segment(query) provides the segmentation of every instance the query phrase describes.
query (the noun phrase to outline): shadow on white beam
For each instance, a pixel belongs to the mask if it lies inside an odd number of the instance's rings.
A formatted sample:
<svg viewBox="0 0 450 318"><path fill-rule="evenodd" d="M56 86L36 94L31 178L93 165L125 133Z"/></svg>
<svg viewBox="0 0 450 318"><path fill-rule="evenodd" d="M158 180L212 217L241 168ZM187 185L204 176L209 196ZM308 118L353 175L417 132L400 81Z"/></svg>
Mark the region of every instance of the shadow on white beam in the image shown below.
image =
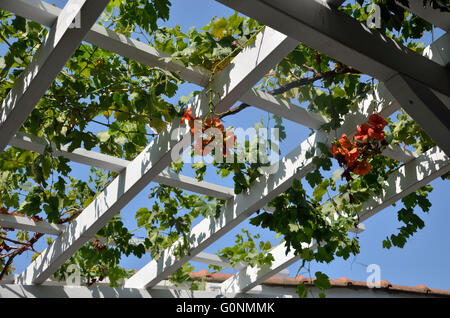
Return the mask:
<svg viewBox="0 0 450 318"><path fill-rule="evenodd" d="M436 26L442 29L447 32L450 32L450 12L444 12L439 9L433 9L428 2L426 6L424 6L424 0L409 0L409 6L404 6L400 1L396 1L397 5L398 5L413 13L418 16Z"/></svg>
<svg viewBox="0 0 450 318"><path fill-rule="evenodd" d="M65 229L65 225L53 224L42 221L34 221L26 217L16 216L12 215L0 214L0 225L1 227L18 229L28 231L53 235L58 235Z"/></svg>
<svg viewBox="0 0 450 318"><path fill-rule="evenodd" d="M25 285L0 285L0 297L3 298L152 298L147 290L143 289L115 288L107 286L99 285L89 287L81 286L49 286L45 285L41 286Z"/></svg>
<svg viewBox="0 0 450 318"><path fill-rule="evenodd" d="M0 152L2 152L13 136L28 117L35 106L55 79L61 70L80 44L87 33L108 4L109 0L98 0L94 1L76 0L69 0L58 18L53 24L44 42L34 55L31 61L16 81L1 105L0 110ZM71 24L78 15L82 21L80 27L72 27Z"/></svg>
<svg viewBox="0 0 450 318"><path fill-rule="evenodd" d="M385 83L394 96L402 105L405 110L422 128L445 153L450 156L450 102L446 105L432 90L421 83L407 76L398 74Z"/></svg>
<svg viewBox="0 0 450 318"><path fill-rule="evenodd" d="M450 159L438 146L433 148L422 154L415 159L402 166L389 177L386 183L386 187L381 196L372 198L364 204L363 209L359 214L361 223L362 222L378 212L390 206L405 196L427 184L439 177L450 171Z"/></svg>
<svg viewBox="0 0 450 318"><path fill-rule="evenodd" d="M445 95L450 96L450 70L397 43L393 40L368 27L342 12L335 10L331 10L327 4L320 0L306 0L302 1L290 0L279 0L275 1L267 0L217 0L217 1L261 22L347 65L352 66L362 72L376 78L381 81L385 81L399 73L406 75Z"/></svg>
<svg viewBox="0 0 450 318"><path fill-rule="evenodd" d="M312 129L318 130L324 124L328 122L326 118L316 113L310 112L303 108L259 90L252 89L242 96L240 100L245 103L266 111L277 115L286 119L300 124Z"/></svg>

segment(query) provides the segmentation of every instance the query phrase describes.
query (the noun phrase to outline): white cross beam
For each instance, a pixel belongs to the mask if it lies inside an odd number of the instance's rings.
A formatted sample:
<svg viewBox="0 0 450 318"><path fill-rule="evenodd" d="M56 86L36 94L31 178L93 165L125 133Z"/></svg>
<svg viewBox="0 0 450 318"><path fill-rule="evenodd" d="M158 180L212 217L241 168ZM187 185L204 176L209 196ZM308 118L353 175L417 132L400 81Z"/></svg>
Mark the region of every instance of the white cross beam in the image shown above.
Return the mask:
<svg viewBox="0 0 450 318"><path fill-rule="evenodd" d="M193 178L178 174L165 170L155 177L153 181L159 183L170 186L175 187L225 200L232 198L234 195L234 190L223 186L203 181L200 182ZM125 169L130 162L126 160L88 150L81 148L77 148L72 152L68 152L66 146L61 147L61 150L57 150L55 146L51 145L53 149L52 156L61 156L71 160L71 161L95 167L120 173ZM22 133L17 133L10 142L12 146L40 153L43 153L46 146L50 144L41 138Z"/></svg>
<svg viewBox="0 0 450 318"><path fill-rule="evenodd" d="M14 85L1 105L0 112L0 152L2 152L10 140L26 119L74 52L106 6L110 0L85 1L87 0L69 0L58 18L53 24L45 41L33 57L30 63L22 73ZM81 20L80 26L73 27L72 23L78 16Z"/></svg>
<svg viewBox="0 0 450 318"><path fill-rule="evenodd" d="M395 1L398 5L403 7L407 10L436 26L444 30L445 31L450 32L450 12L445 12L438 9L432 9L427 2L427 6L424 6L424 0L409 0L409 7L402 5L399 1Z"/></svg>

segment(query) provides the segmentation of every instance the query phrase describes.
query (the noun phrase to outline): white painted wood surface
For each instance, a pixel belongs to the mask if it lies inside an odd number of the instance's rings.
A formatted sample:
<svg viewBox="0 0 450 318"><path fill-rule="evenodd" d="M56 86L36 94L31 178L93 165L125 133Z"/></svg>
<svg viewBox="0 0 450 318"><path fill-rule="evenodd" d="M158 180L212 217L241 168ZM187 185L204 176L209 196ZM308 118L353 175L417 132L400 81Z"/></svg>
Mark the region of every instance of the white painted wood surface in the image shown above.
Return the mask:
<svg viewBox="0 0 450 318"><path fill-rule="evenodd" d="M404 6L398 1L396 1L398 5L403 7L407 10L411 12L434 25L444 30L445 31L450 32L450 12L443 12L438 9L434 9L430 7L428 2L428 5L424 7L423 0L409 0L409 6Z"/></svg>
<svg viewBox="0 0 450 318"><path fill-rule="evenodd" d="M226 200L232 198L234 194L233 189L203 181L199 182L194 178L192 178L164 170L152 181L170 186L177 187L186 190ZM78 148L71 152L67 151L67 146L61 147L61 150L57 150L53 144L53 156L62 156L74 162L80 163L99 168L116 172L122 172L128 165L129 161L100 153L86 150L82 148ZM10 142L10 145L15 147L40 153L43 153L46 145L48 145L47 141L41 138L22 133L17 133Z"/></svg>
<svg viewBox="0 0 450 318"><path fill-rule="evenodd" d="M44 42L33 57L31 61L17 80L0 107L0 152L2 152L16 132L27 118L53 81L80 44L86 34L97 20L109 1L109 0L88 1L84 0L70 0L61 12L61 14L53 24ZM77 15L80 15L82 22L80 28L72 28L71 24Z"/></svg>
<svg viewBox="0 0 450 318"><path fill-rule="evenodd" d="M321 0L306 0L302 1L290 0L279 0L275 2L270 0L217 0L217 1L253 18L347 65L352 66L362 72L372 76L383 82L388 80L399 73L407 76L445 95L450 97L450 70L434 62L382 35L378 31L369 29L366 25L359 22L344 13L337 10L330 10L329 6Z"/></svg>
<svg viewBox="0 0 450 318"><path fill-rule="evenodd" d="M2 227L11 228L40 233L55 235L59 235L65 228L65 226L57 224L53 224L42 221L34 221L26 217L14 216L12 215L0 214L0 226Z"/></svg>

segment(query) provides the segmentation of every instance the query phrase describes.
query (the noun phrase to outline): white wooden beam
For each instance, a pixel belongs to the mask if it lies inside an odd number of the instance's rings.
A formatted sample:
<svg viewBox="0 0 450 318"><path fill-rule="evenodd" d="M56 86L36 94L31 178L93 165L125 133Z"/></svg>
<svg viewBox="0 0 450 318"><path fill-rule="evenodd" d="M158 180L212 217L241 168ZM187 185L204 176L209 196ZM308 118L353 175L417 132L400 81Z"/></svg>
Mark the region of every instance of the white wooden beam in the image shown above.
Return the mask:
<svg viewBox="0 0 450 318"><path fill-rule="evenodd" d="M18 281L25 284L41 284L52 274L74 253L92 237L115 215L127 204L173 160L177 159L180 155L178 147L184 143L190 136L190 132L181 128L180 120L176 120L165 130L143 151L108 185L67 229L19 276ZM244 49L214 80L213 87L219 98L216 107L216 111L221 112L229 108L267 72L296 46L296 42L274 30L267 28L256 37L254 44ZM209 97L205 89L191 105L194 116L204 117L209 111Z"/></svg>
<svg viewBox="0 0 450 318"><path fill-rule="evenodd" d="M355 68L384 82L399 73L403 74L445 95L450 97L450 70L429 60L374 30L370 30L363 24L342 12L332 9L324 2L320 0L307 0L303 1L289 0L272 1L268 0L216 0L267 25L329 56Z"/></svg>
<svg viewBox="0 0 450 318"><path fill-rule="evenodd" d="M424 49L423 55L435 62L443 66L446 66L450 64L450 32L443 35L436 40Z"/></svg>
<svg viewBox="0 0 450 318"><path fill-rule="evenodd" d="M105 285L96 285L88 287L84 286L51 286L45 285L41 286L6 284L0 284L0 298L152 298L146 289L131 289L119 287L116 288Z"/></svg>
<svg viewBox="0 0 450 318"><path fill-rule="evenodd" d="M450 32L450 12L444 12L437 9L433 9L428 3L427 6L423 6L424 1L422 0L409 0L409 7L403 5L398 1L396 1L398 5L413 13L418 16L436 26L444 30L445 31Z"/></svg>
<svg viewBox="0 0 450 318"><path fill-rule="evenodd" d="M450 97L440 93L427 87L421 83L405 75L399 74L386 81L385 85L391 92L394 97L402 106L405 110L444 151L449 155L450 153ZM425 56L444 67L450 66L450 33L446 33L424 50L424 56Z"/></svg>
<svg viewBox="0 0 450 318"><path fill-rule="evenodd" d="M199 253L193 257L191 261L196 262L212 265L219 266L226 268L234 268L240 270L246 267L246 263L242 262L236 263L233 267L230 262L224 257L219 256L215 254L211 254L203 252Z"/></svg>
<svg viewBox="0 0 450 318"><path fill-rule="evenodd" d="M432 181L450 171L450 161L449 156L444 153L439 147L434 147L413 160L404 165L391 175L386 182L386 186L381 196L372 198L364 204L363 210L359 214L361 223L373 215L396 202L402 198Z"/></svg>
<svg viewBox="0 0 450 318"><path fill-rule="evenodd" d="M386 187L381 196L373 198L365 203L362 210L359 214L359 219L361 222L366 220L380 211L396 202L403 197L414 191L438 177L450 171L450 160L440 148L435 147L403 166L389 177L386 183ZM300 259L292 250L288 253L284 243L271 250L274 260L270 266L263 266L247 267L231 277L222 284L222 292L226 293L247 292L256 286L261 284L268 278L273 276L279 271L295 263ZM304 248L308 247L312 249L318 248L316 244L305 244Z"/></svg>
<svg viewBox="0 0 450 318"><path fill-rule="evenodd" d="M62 10L59 8L47 2L39 0L2 0L0 3L0 8L4 10L8 11L20 16L28 19L45 26L50 27L54 24Z"/></svg>
<svg viewBox="0 0 450 318"><path fill-rule="evenodd" d="M196 262L202 263L210 265L220 266L224 268L227 268L240 270L244 269L247 265L248 264L244 262L240 262L234 265L234 266L224 257L219 256L215 254L211 254L203 252L200 252L191 259L191 261ZM283 277L285 278L289 276L289 271L287 270L283 270L276 274L277 277Z"/></svg>
<svg viewBox="0 0 450 318"><path fill-rule="evenodd" d="M252 89L242 96L240 100L245 103L258 108L277 115L286 119L300 124L312 129L319 129L324 124L328 122L326 118L316 113L310 112L303 108L295 105L285 100L276 97L262 91L260 90Z"/></svg>
<svg viewBox="0 0 450 318"><path fill-rule="evenodd" d="M292 249L288 252L285 242L273 248L270 252L274 258L271 265L259 266L252 267L248 266L229 278L221 284L221 291L226 293L233 292L246 292L259 285L269 278L276 275L280 271L293 264L300 259L294 252ZM315 242L310 244L306 243L302 244L302 248L314 250L317 246Z"/></svg>
<svg viewBox="0 0 450 318"><path fill-rule="evenodd" d="M450 155L450 101L446 104L430 89L421 83L405 75L399 74L388 80L385 84L394 96L402 105L405 110L421 127L446 154Z"/></svg>
<svg viewBox="0 0 450 318"><path fill-rule="evenodd" d="M14 216L12 215L0 214L0 225L1 227L18 229L26 231L55 235L59 235L65 229L65 225L53 224L42 221L34 221L26 217Z"/></svg>
<svg viewBox="0 0 450 318"><path fill-rule="evenodd" d="M294 287L285 288L280 293L280 288L273 286L264 286L263 291L257 291L247 294L225 294L221 293L216 284L206 283L206 290L197 290L181 289L176 287L165 281L163 286L150 290L125 288L121 287L111 287L105 284L96 284L92 286L75 286L65 285L61 286L44 284L42 285L26 285L0 284L0 298L84 298L88 299L91 298L95 299L102 298L186 298L190 299L195 298L251 298L288 298L297 297Z"/></svg>
<svg viewBox="0 0 450 318"><path fill-rule="evenodd" d="M399 145L389 145L382 153L382 155L398 161L406 163L414 159L418 156L417 154L406 149L402 149Z"/></svg>
<svg viewBox="0 0 450 318"><path fill-rule="evenodd" d="M9 145L18 148L40 153L44 153L45 148L49 146L52 148L52 155L56 157L61 156L75 162L103 169L116 172L120 172L125 169L129 162L129 161L111 156L88 150L82 148L78 148L71 152L68 151L68 146L62 146L61 150L57 150L56 146L51 144L45 139L28 134L19 132L10 140Z"/></svg>
<svg viewBox="0 0 450 318"><path fill-rule="evenodd" d="M54 23L45 41L33 57L30 63L19 77L3 102L0 109L0 152L2 152L10 140L27 118L35 106L44 94L74 52L106 6L109 0L88 1L84 0L70 0L66 5L58 18ZM80 14L82 22L80 28L75 28L71 27L71 23Z"/></svg>
<svg viewBox="0 0 450 318"><path fill-rule="evenodd" d="M193 192L214 197L218 199L226 200L230 199L234 197L234 189L216 184L204 181L198 181L194 178L189 177L181 175L165 170L152 180L155 182L174 187Z"/></svg>
<svg viewBox="0 0 450 318"><path fill-rule="evenodd" d="M252 267L248 266L244 268L221 284L221 291L225 293L235 292L244 293L261 284L270 277L277 276L282 271L299 260L301 258L297 257L292 249L288 252L286 245L284 242L271 250L270 252L274 258L274 260L271 265L259 266ZM356 229L351 229L350 232L361 234L365 229L365 227L361 222ZM302 244L302 248L307 248L313 250L317 248L316 242L308 244L306 243Z"/></svg>
<svg viewBox="0 0 450 318"><path fill-rule="evenodd" d="M225 200L232 198L234 194L234 190L230 188L203 181L200 182L195 179L164 170L152 181L162 184L206 195ZM100 153L86 150L82 148L78 148L71 152L67 151L67 146L61 147L61 150L57 150L55 146L51 145L54 156L62 156L74 162L80 163L115 172L121 172L127 167L129 161ZM17 133L10 142L11 146L36 152L43 153L46 146L50 145L46 140L41 138L22 133Z"/></svg>

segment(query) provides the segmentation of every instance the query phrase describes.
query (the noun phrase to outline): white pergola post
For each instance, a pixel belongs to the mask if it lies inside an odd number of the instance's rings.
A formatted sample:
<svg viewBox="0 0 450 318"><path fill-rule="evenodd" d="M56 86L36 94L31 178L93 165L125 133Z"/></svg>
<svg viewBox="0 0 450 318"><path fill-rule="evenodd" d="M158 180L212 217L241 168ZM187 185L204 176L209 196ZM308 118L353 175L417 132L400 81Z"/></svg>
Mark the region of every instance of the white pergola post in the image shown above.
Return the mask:
<svg viewBox="0 0 450 318"><path fill-rule="evenodd" d="M30 63L23 72L14 85L1 105L0 112L0 152L2 152L11 139L28 117L35 106L55 79L58 74L77 48L87 33L103 11L110 0L98 0L94 1L78 0L69 0L57 20L53 24L47 37L43 44L33 57ZM81 22L80 26L72 26L72 22L79 17Z"/></svg>

